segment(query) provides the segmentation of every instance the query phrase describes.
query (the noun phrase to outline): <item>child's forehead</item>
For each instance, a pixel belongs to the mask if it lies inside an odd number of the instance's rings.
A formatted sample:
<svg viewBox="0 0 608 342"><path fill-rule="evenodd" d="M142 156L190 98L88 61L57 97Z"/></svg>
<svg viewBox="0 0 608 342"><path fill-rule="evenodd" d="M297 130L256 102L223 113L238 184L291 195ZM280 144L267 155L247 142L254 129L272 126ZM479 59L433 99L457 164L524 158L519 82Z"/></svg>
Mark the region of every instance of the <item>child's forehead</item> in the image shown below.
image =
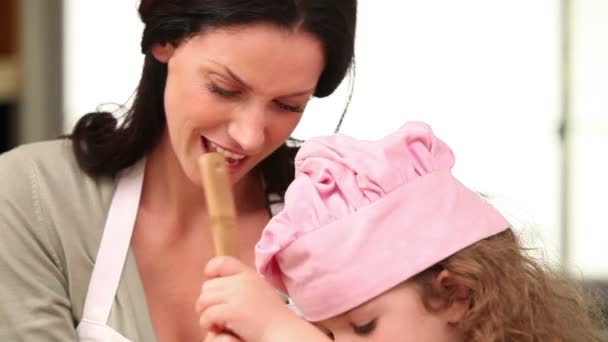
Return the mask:
<svg viewBox="0 0 608 342"><path fill-rule="evenodd" d="M417 285L413 280L404 282L393 288L388 290L348 311L324 321L317 323L330 322L348 322L349 324L355 322L364 323L381 315L395 310L397 308L418 306L421 301L422 297Z"/></svg>

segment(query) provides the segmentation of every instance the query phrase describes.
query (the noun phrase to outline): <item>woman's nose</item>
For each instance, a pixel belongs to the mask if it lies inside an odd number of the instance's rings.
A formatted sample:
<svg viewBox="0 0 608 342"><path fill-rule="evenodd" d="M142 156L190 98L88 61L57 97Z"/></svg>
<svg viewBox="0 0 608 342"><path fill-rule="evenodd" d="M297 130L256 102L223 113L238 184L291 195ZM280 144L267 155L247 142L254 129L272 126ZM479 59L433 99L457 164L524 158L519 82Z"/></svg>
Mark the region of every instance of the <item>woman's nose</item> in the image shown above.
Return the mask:
<svg viewBox="0 0 608 342"><path fill-rule="evenodd" d="M239 144L240 148L249 154L254 154L260 152L265 143L266 125L266 121L265 108L261 106L257 106L251 105L250 107L234 115L228 127L228 133L233 140Z"/></svg>

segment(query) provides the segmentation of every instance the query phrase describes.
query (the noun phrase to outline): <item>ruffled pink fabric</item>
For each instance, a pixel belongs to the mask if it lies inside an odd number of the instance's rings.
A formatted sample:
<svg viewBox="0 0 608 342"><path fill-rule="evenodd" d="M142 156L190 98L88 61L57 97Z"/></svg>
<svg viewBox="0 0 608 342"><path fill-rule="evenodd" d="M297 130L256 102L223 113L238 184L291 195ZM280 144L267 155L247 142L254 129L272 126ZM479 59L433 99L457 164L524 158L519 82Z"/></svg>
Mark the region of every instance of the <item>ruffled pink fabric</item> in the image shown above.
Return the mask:
<svg viewBox="0 0 608 342"><path fill-rule="evenodd" d="M317 321L333 317L356 307L384 292L469 245L507 229L509 225L495 209L453 177L450 171L454 164L454 156L449 146L435 136L429 126L423 123L412 122L404 125L396 132L378 141L364 141L341 135L336 135L312 139L303 144L296 158L296 177L286 193L284 209L270 221L256 247L256 264L260 273L276 287L289 295L308 320Z"/></svg>

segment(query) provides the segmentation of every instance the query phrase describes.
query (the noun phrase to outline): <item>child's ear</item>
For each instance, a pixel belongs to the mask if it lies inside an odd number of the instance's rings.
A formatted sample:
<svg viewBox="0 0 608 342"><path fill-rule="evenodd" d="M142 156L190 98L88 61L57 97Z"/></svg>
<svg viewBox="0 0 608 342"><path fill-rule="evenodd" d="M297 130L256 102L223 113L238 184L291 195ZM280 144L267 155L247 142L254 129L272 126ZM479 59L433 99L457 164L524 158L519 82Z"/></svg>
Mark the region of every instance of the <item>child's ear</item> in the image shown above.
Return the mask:
<svg viewBox="0 0 608 342"><path fill-rule="evenodd" d="M163 43L155 43L152 47L151 52L155 59L162 63L167 63L169 60L173 55L175 51L175 47L174 44L167 42Z"/></svg>
<svg viewBox="0 0 608 342"><path fill-rule="evenodd" d="M449 297L453 299L451 304L445 306L445 308L439 312L442 318L450 324L456 324L460 322L470 307L471 300L470 289L459 282L457 278L448 270L442 270L434 279L433 286L441 292L439 293L449 294Z"/></svg>

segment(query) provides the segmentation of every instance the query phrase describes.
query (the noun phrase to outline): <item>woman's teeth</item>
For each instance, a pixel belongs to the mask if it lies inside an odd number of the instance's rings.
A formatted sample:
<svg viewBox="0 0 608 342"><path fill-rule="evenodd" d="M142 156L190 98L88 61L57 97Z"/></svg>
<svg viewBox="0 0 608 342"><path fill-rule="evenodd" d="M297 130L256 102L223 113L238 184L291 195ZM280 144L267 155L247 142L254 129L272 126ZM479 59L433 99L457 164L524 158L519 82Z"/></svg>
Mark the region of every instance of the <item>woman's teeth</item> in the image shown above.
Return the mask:
<svg viewBox="0 0 608 342"><path fill-rule="evenodd" d="M235 165L246 156L242 155L229 151L226 150L221 147L210 141L209 142L209 146L211 151L213 151L217 152L221 154L225 157L226 161L229 165Z"/></svg>

